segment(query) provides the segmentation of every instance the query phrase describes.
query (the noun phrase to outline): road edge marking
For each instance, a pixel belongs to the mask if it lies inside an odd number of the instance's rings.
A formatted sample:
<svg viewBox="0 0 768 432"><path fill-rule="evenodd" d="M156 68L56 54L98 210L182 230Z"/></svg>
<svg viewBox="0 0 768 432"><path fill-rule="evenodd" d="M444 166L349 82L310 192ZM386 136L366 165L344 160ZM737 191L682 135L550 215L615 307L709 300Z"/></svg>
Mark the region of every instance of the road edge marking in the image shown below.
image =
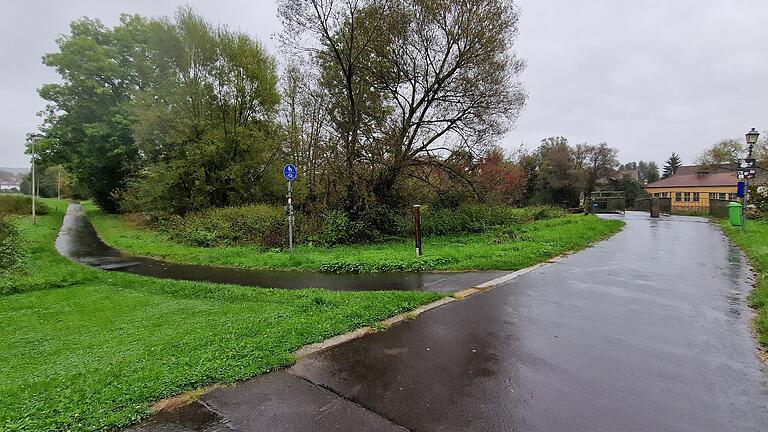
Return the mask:
<svg viewBox="0 0 768 432"><path fill-rule="evenodd" d="M482 290L486 290L510 281L516 278L545 266L559 262L567 256L565 255L561 255L540 263L521 269L495 279L479 284L474 287Z"/></svg>
<svg viewBox="0 0 768 432"><path fill-rule="evenodd" d="M403 321L415 319L422 313L455 301L458 299L448 296L432 302L418 307L410 311L402 313L381 321L371 326L366 326L316 343L305 345L292 353L296 362L312 354L334 347L377 331L376 328L387 328L395 324Z"/></svg>

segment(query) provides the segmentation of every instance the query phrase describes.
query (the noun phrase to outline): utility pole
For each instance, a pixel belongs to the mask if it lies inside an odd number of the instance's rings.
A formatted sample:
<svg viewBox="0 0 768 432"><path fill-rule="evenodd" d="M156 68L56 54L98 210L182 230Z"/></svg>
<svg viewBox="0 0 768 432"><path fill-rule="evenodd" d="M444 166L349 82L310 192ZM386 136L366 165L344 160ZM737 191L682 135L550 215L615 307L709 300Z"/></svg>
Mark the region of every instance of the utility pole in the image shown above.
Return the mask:
<svg viewBox="0 0 768 432"><path fill-rule="evenodd" d="M57 188L57 197L60 201L61 197L61 166L59 166L58 169Z"/></svg>
<svg viewBox="0 0 768 432"><path fill-rule="evenodd" d="M37 192L36 188L35 167L35 143L34 138L31 143L32 145L32 191L31 189L32 195L32 218L33 224L36 224L36 192Z"/></svg>

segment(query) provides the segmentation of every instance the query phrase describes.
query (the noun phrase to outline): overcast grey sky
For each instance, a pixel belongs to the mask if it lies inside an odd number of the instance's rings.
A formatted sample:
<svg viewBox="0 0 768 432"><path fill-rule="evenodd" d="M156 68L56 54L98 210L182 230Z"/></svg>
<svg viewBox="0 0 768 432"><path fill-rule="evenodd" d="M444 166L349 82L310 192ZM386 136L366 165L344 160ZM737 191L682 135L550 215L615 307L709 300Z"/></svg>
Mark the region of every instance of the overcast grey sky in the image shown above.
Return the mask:
<svg viewBox="0 0 768 432"><path fill-rule="evenodd" d="M681 154L685 163L692 162L703 148L725 137L741 137L750 126L768 130L768 0L517 0L522 12L517 52L528 61L528 68L522 77L530 97L517 126L502 142L507 149L524 143L534 147L543 136L564 135L574 142L607 142L620 150L620 161L655 160L661 164L672 150ZM277 55L277 43L271 36L280 29L274 0L128 0L1 0L0 5L0 53L4 62L0 72L0 166L27 166L29 158L22 153L25 134L36 129L40 119L35 115L44 105L35 92L41 84L56 80L56 74L41 64L40 56L56 49L55 37L67 32L69 22L81 16L97 17L110 26L116 24L120 13L136 13L148 16L171 15L180 4L190 4L209 20L252 34Z"/></svg>

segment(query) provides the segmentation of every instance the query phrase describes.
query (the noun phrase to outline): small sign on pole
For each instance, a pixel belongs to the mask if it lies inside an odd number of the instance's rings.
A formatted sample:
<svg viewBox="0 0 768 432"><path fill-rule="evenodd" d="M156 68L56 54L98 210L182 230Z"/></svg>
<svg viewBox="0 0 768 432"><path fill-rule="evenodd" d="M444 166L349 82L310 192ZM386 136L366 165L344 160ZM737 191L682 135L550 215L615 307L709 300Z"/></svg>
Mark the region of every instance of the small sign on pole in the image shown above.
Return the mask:
<svg viewBox="0 0 768 432"><path fill-rule="evenodd" d="M294 181L297 176L297 170L295 166L295 165L289 163L284 166L283 171L284 176L287 181Z"/></svg>
<svg viewBox="0 0 768 432"><path fill-rule="evenodd" d="M286 208L286 211L288 215L289 229L289 250L292 254L293 248L293 230L294 218L292 202L292 181L296 179L297 175L297 170L295 165L289 163L284 166L283 171L284 177L288 182L288 191L287 198L288 204Z"/></svg>

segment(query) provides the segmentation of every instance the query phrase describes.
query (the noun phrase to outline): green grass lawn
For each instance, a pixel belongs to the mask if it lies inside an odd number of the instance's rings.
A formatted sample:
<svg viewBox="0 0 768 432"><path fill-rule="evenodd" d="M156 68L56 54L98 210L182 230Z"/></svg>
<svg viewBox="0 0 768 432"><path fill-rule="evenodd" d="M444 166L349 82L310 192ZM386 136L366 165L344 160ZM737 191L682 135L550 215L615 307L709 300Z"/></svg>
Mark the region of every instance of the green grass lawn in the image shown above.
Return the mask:
<svg viewBox="0 0 768 432"><path fill-rule="evenodd" d="M729 238L735 242L745 252L757 274L757 285L749 297L749 303L756 311L754 325L758 335L758 340L763 348L768 349L768 223L761 221L747 221L746 230L742 231L740 227L732 227L727 220L720 220L720 226Z"/></svg>
<svg viewBox="0 0 768 432"><path fill-rule="evenodd" d="M237 267L268 269L318 270L332 272L417 271L435 270L442 271L473 270L517 270L569 251L583 249L593 242L613 234L623 226L623 222L616 220L602 220L593 216L575 215L534 222L520 226L506 233L494 232L479 234L425 238L423 246L424 256L416 258L412 241L401 241L364 245L337 246L332 248L302 245L296 247L293 255L283 251L263 251L255 247L217 247L205 248L178 244L168 240L162 234L138 227L119 216L104 214L91 203L84 203L84 208L102 239L112 246L134 255L151 256L184 263L214 264Z"/></svg>
<svg viewBox="0 0 768 432"><path fill-rule="evenodd" d="M155 279L128 274L103 272L71 263L56 253L53 243L62 220L65 203L51 201L52 213L39 218L35 227L28 216L17 220L27 241L27 268L0 276L0 402L0 431L87 431L122 426L149 414L151 402L211 383L230 383L290 364L293 360L291 353L297 348L383 319L439 298L442 294L422 292L333 292L321 290L286 291Z"/></svg>

